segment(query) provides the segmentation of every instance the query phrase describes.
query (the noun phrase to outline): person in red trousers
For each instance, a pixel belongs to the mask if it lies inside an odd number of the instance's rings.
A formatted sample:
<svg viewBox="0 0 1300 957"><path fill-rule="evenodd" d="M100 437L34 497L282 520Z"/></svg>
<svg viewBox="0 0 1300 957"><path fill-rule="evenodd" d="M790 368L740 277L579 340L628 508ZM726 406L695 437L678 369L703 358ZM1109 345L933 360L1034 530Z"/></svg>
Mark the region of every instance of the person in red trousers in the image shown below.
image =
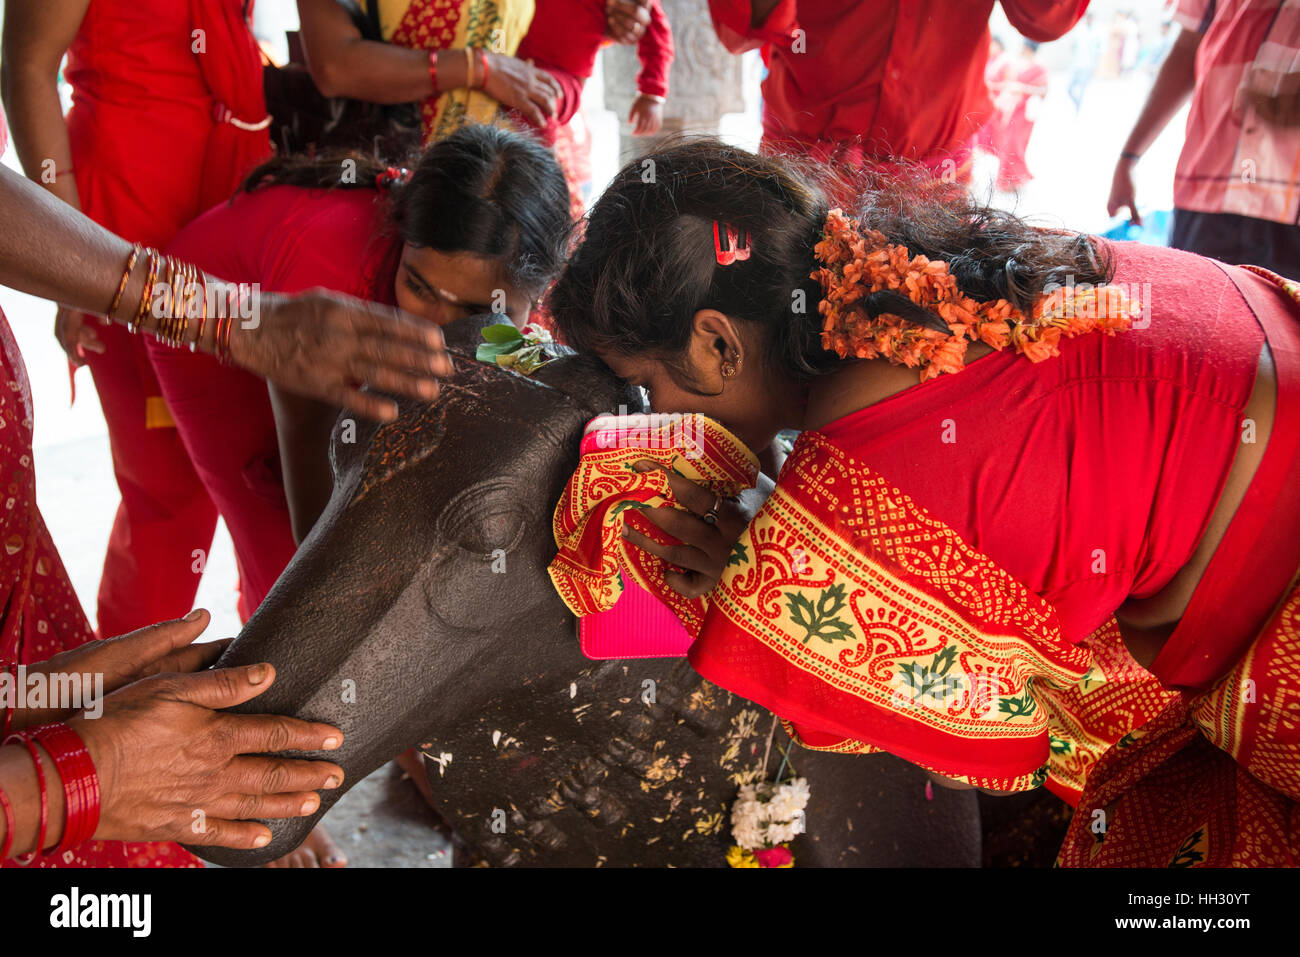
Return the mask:
<svg viewBox="0 0 1300 957"><path fill-rule="evenodd" d="M49 0L40 4L9 4L5 12L3 90L20 159L28 176L103 226L129 240L161 249L191 218L232 194L245 173L270 153L260 57L248 24L252 0ZM89 365L107 422L121 501L112 529L98 595L98 633L111 636L184 614L191 608L218 516L180 441L141 340L118 326L104 326L78 312L60 309L55 328L73 366ZM57 71L65 53L74 103L64 121L57 90Z"/></svg>

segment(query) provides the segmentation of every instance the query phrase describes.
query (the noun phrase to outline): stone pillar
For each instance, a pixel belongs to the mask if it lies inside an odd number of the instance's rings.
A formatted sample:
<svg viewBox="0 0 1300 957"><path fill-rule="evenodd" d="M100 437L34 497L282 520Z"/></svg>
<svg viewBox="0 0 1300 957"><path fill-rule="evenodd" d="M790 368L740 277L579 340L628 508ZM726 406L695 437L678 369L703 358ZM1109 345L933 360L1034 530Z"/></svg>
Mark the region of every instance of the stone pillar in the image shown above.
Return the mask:
<svg viewBox="0 0 1300 957"><path fill-rule="evenodd" d="M716 133L723 114L745 111L742 87L742 60L724 47L715 35L707 4L701 0L661 0L672 29L676 54L669 77L669 95L663 110L664 123L659 136L633 137L626 117L637 94L635 80L640 68L635 45L616 44L606 47L602 54L605 83L605 107L617 113L619 124L620 164L652 151L665 135L681 131Z"/></svg>

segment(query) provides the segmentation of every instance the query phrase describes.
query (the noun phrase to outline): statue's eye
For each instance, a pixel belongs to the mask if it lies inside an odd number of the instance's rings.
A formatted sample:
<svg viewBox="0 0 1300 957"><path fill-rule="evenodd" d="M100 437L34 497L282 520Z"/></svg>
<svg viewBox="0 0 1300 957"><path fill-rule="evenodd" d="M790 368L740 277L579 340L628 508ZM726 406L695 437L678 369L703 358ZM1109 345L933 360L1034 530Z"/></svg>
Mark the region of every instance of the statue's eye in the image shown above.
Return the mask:
<svg viewBox="0 0 1300 957"><path fill-rule="evenodd" d="M442 509L436 520L436 529L439 540L476 554L487 555L498 549L509 551L517 546L525 531L526 513L521 497L528 493L500 477L493 477L474 484L458 492Z"/></svg>

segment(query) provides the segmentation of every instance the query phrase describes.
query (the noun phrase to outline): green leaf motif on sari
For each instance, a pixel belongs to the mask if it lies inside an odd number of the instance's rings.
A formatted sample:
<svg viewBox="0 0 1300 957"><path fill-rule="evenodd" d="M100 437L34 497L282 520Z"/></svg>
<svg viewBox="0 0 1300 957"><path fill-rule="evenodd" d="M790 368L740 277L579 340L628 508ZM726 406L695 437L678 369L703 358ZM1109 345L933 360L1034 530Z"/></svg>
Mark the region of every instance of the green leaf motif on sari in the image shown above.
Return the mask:
<svg viewBox="0 0 1300 957"><path fill-rule="evenodd" d="M794 623L806 631L801 641L806 644L816 637L827 643L847 640L855 636L851 624L842 620L838 613L848 604L843 583L827 587L815 603L797 591L786 591L787 607Z"/></svg>
<svg viewBox="0 0 1300 957"><path fill-rule="evenodd" d="M1050 749L1053 754L1060 755L1068 754L1072 752L1074 748L1073 743L1066 739L1049 734L1050 744Z"/></svg>
<svg viewBox="0 0 1300 957"><path fill-rule="evenodd" d="M900 675L917 696L927 695L943 680L956 661L957 651L955 646L949 645L939 651L928 666L912 663L901 664L899 668ZM956 686L948 689L956 693ZM946 686L952 683L944 682Z"/></svg>
<svg viewBox="0 0 1300 957"><path fill-rule="evenodd" d="M748 551L745 545L738 540L733 546L727 563L728 567L735 566L739 566L749 563L749 558Z"/></svg>
<svg viewBox="0 0 1300 957"><path fill-rule="evenodd" d="M1014 697L999 699L999 711L1005 715L1004 720L1011 720L1012 718L1032 715L1037 709L1037 702L1027 689L1024 693Z"/></svg>

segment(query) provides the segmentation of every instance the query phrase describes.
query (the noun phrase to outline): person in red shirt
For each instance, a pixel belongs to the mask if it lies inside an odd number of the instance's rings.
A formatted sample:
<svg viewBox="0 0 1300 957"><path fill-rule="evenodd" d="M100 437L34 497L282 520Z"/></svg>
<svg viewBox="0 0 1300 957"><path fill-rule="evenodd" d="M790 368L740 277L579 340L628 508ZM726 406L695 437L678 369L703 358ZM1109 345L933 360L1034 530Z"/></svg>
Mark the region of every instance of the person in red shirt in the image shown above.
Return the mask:
<svg viewBox="0 0 1300 957"><path fill-rule="evenodd" d="M96 640L38 507L32 448L33 406L26 369L8 323L0 309L0 373L10 388L0 391L0 474L7 476L8 496L0 521L0 690L0 807L0 866L11 867L10 854L33 854L35 867L196 866L197 859L171 841L245 848L265 846L273 834L258 818L302 816L320 803L310 791L339 785L343 769L330 762L290 762L264 755L277 749L332 750L343 742L339 729L278 716L216 713L260 695L276 678L270 664L207 671L226 643L192 644L210 620L202 610L107 641ZM357 391L355 360L388 353L366 378L370 385L399 381L424 365L428 375L409 379L400 391L419 398L437 386L432 374L452 371L437 331L385 309L317 291L296 297L260 295L257 326L234 323L225 339L230 360L243 370L323 398L335 397L388 422L398 414L390 400ZM92 313L107 310L106 320L125 327L138 317L140 331L155 337L169 311L137 310L153 299L146 290L149 254L137 257L128 244L13 172L0 168L0 284ZM23 695L22 669L66 689L63 678L94 675L104 683L96 709L80 694ZM213 322L196 329L196 344L204 354L221 350ZM308 355L299 330L307 322L319 329ZM89 761L61 763L78 740ZM33 735L45 750L8 738L9 732ZM0 156L6 146L5 112L0 108ZM195 809L204 809L206 827L194 830Z"/></svg>
<svg viewBox="0 0 1300 957"><path fill-rule="evenodd" d="M968 178L972 141L993 110L984 78L993 0L910 0L906 2L835 0L801 4L795 0L709 0L717 37L735 54L762 47L770 71L763 83L763 150L801 153L851 171L899 157L920 162L937 174L963 182ZM1043 43L1061 37L1084 15L1088 0L1003 0L1002 7L1012 25L1027 38Z"/></svg>

